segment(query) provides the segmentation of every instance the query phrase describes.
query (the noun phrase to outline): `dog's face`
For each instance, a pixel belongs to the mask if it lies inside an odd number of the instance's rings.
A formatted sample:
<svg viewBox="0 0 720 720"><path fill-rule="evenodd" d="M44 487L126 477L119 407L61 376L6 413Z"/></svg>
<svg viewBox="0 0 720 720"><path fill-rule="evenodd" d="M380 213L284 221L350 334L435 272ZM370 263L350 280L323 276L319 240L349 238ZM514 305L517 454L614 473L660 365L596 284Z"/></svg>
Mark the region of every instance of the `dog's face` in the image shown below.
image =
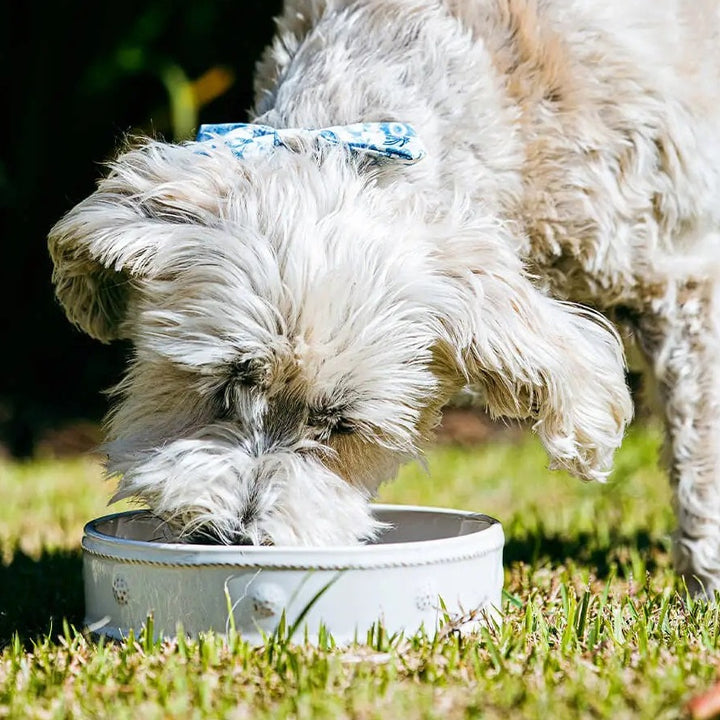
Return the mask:
<svg viewBox="0 0 720 720"><path fill-rule="evenodd" d="M50 234L57 293L70 319L98 339L130 338L136 353L127 374L116 390L117 403L109 419L108 471L121 476L118 496L139 496L183 536L231 543L342 544L373 536L376 527L367 501L382 481L393 476L399 464L415 455L448 397L468 381L482 391L493 413L531 418L555 463L589 479L604 477L631 411L617 338L588 313L546 298L527 281L502 223L480 221L462 205L434 216L426 198L414 206L412 182L396 182L392 170L374 173L357 166L340 147L321 154L313 147L278 151L267 158L242 162L222 147L199 155L192 147L151 143L122 155L96 192L60 221Z"/></svg>
<svg viewBox="0 0 720 720"><path fill-rule="evenodd" d="M138 495L186 536L213 538L232 543L323 544L352 542L372 534L375 526L366 503L381 481L394 475L400 462L415 455L449 389L437 376L439 327L429 312L436 274L410 241L405 220L389 220L386 211L375 203L383 192L348 170L344 152L317 162L284 150L281 156L244 163L223 150L201 157L187 148L154 145L125 154L95 195L76 208L53 232L53 238L73 238L59 264L83 287L94 283L93 297L71 303L85 315L78 321L97 336L128 336L134 344L134 362L117 390L118 402L109 421L109 472L122 475L118 496ZM88 302L99 303L94 315L88 316ZM84 265L68 271L69 257Z"/></svg>

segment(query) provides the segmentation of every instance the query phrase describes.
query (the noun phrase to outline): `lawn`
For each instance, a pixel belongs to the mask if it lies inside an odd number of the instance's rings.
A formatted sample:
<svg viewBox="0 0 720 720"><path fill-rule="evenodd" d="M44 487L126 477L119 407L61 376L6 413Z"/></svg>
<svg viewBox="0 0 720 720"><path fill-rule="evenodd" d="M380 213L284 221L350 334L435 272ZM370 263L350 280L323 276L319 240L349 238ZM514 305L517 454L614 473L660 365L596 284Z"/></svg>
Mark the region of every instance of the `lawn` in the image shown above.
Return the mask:
<svg viewBox="0 0 720 720"><path fill-rule="evenodd" d="M99 465L91 458L64 461L36 460L22 465L0 460L0 718L331 718L472 718L679 717L688 699L713 685L720 656L720 609L688 598L670 570L669 537L673 524L666 481L656 462L660 434L653 426L632 430L619 456L612 482L604 486L583 484L565 475L547 471L545 455L534 439L502 442L470 449L436 448L428 454L429 473L419 467L406 467L398 482L383 489L382 501L453 506L481 511L500 518L506 531L504 623L464 639L451 632L434 639L423 637L389 638L379 631L363 645L337 649L330 640L320 649L290 644L279 636L262 648L250 647L239 637L157 642L143 635L120 644L97 644L82 635L81 528L85 521L104 512L110 489L101 481Z"/></svg>

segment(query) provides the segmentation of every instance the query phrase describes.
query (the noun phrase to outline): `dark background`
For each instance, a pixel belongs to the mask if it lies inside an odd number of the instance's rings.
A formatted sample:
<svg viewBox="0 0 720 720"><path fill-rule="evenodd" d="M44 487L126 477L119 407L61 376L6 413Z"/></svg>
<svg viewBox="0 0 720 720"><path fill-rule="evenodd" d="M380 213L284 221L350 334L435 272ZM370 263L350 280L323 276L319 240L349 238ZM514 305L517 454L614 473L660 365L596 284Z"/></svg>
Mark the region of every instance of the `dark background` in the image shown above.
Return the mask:
<svg viewBox="0 0 720 720"><path fill-rule="evenodd" d="M0 24L0 58L2 62L2 144L0 148L0 226L3 254L0 263L0 328L0 450L20 457L30 455L49 432L84 421L98 422L108 407L102 391L118 381L128 349L120 344L102 345L72 328L54 298L46 238L49 229L60 216L91 192L105 162L113 155L126 133L142 131L171 140L187 139L199 122L243 121L252 103L253 66L274 32L272 19L280 10L282 0L125 0L121 3L93 2L20 3L3 0ZM172 109L185 111L182 118Z"/></svg>

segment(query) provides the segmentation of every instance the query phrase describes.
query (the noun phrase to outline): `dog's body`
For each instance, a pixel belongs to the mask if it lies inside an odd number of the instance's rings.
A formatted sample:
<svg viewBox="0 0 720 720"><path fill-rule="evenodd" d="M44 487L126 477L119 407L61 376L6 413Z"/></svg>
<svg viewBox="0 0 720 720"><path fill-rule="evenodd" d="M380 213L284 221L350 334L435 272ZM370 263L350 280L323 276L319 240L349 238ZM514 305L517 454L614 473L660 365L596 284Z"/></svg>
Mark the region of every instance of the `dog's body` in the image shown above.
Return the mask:
<svg viewBox="0 0 720 720"><path fill-rule="evenodd" d="M586 478L604 478L631 413L618 338L601 318L563 301L582 303L631 324L656 374L665 403L680 528L676 542L678 569L710 590L720 587L720 339L715 302L720 251L720 101L717 2L543 0L287 0L274 43L258 68L256 120L275 127L313 128L367 121L412 122L429 156L413 167L370 164L341 147L321 148L308 140L259 160L239 160L223 146L199 155L193 147L150 142L121 156L96 193L74 209L50 233L58 293L71 319L101 340L130 337L137 356L120 388L122 401L110 419L109 470L123 474L120 494L141 496L185 533L204 526L226 541L335 544L371 536L374 526L366 501L430 433L443 404L466 384L480 391L494 414L531 418L554 463Z"/></svg>

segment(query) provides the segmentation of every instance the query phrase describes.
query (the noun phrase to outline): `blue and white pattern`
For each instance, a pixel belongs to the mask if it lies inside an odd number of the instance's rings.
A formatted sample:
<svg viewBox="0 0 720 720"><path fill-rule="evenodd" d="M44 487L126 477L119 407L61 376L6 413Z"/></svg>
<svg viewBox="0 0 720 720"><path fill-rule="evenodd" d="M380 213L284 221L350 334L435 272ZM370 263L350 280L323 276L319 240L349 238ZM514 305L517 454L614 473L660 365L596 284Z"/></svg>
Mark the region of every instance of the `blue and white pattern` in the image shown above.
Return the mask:
<svg viewBox="0 0 720 720"><path fill-rule="evenodd" d="M266 155L279 147L286 147L293 138L314 138L334 144L344 145L355 152L371 156L380 161L390 159L406 164L412 164L422 159L426 152L413 127L405 123L391 122L361 123L314 130L304 129L280 129L258 124L230 123L201 125L196 138L197 143L209 143L210 147L217 148L216 142L221 140L238 158L247 159Z"/></svg>

